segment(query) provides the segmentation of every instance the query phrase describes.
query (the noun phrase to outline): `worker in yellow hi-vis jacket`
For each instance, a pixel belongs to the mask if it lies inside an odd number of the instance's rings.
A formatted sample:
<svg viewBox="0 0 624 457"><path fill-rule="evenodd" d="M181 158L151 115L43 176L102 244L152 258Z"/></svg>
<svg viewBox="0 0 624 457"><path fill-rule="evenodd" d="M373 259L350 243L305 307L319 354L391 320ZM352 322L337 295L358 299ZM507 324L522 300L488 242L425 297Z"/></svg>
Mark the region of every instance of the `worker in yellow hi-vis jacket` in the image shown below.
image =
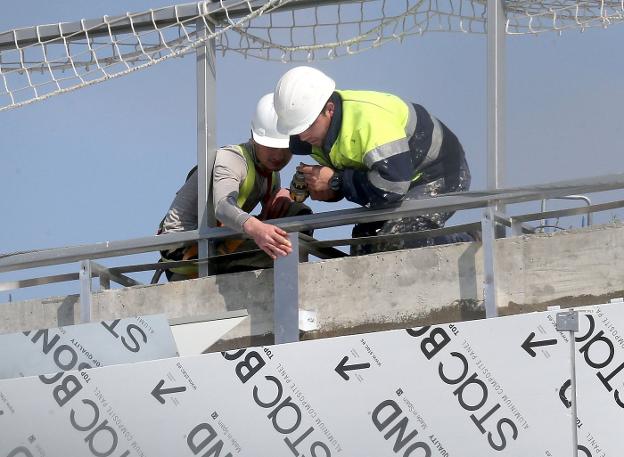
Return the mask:
<svg viewBox="0 0 624 457"><path fill-rule="evenodd" d="M336 90L334 81L319 70L304 65L287 71L278 82L274 94L274 105L278 116L277 129L281 133L290 135L290 149L293 154L312 156L320 165L302 165L297 169L303 173L312 200L335 201L345 198L363 206L373 206L408 199L428 198L439 194L469 190L470 174L462 146L451 130L420 105L407 102L394 95L380 92L355 90ZM452 212L433 212L425 215L355 225L353 237L412 232L443 227ZM357 254L458 241L473 240L466 233L452 236L413 240L400 239L373 245L357 246L353 252Z"/></svg>

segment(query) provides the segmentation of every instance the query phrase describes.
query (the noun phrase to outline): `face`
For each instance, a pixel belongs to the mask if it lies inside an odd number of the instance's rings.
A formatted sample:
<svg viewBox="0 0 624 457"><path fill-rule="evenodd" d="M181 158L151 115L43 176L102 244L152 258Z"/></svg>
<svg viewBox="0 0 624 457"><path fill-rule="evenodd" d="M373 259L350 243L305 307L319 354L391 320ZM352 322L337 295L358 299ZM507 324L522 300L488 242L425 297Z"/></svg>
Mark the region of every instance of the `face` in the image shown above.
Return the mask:
<svg viewBox="0 0 624 457"><path fill-rule="evenodd" d="M293 155L288 148L274 148L261 145L262 144L255 143L255 149L256 157L262 167L267 170L273 172L279 171L287 165Z"/></svg>
<svg viewBox="0 0 624 457"><path fill-rule="evenodd" d="M317 147L322 147L326 137L334 111L334 106L332 102L328 102L325 106L323 110L316 119L306 130L299 134L300 140Z"/></svg>

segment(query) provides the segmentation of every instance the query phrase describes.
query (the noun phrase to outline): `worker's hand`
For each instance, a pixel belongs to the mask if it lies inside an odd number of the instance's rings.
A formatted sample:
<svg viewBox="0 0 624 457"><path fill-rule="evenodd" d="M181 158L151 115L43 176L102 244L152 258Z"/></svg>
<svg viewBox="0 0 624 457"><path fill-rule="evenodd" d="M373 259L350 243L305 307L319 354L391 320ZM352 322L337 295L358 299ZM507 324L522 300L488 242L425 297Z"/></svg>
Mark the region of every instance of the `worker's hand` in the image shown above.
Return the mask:
<svg viewBox="0 0 624 457"><path fill-rule="evenodd" d="M292 247L286 232L278 227L264 223L254 217L250 217L243 225L243 231L252 237L257 245L274 260L279 256L286 256L292 251Z"/></svg>
<svg viewBox="0 0 624 457"><path fill-rule="evenodd" d="M289 189L281 188L275 193L269 201L266 206L268 208L263 208L263 212L266 217L264 219L272 219L282 217L286 214L290 206L293 201L290 195Z"/></svg>
<svg viewBox="0 0 624 457"><path fill-rule="evenodd" d="M310 197L314 200L328 201L333 200L336 196L336 192L332 190L329 185L329 182L334 173L334 170L325 166L300 164L296 169L304 174L306 184L310 193Z"/></svg>

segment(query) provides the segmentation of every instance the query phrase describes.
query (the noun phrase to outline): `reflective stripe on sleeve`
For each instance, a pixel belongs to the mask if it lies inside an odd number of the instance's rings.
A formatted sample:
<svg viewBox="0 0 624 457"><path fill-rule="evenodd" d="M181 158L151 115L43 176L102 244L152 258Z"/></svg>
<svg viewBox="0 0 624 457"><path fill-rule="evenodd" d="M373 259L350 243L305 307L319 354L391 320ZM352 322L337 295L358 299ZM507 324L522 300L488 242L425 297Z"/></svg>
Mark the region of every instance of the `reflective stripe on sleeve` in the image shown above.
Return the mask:
<svg viewBox="0 0 624 457"><path fill-rule="evenodd" d="M366 153L364 157L364 165L370 169L377 162L388 159L398 154L403 153L409 150L408 138L403 138L382 145Z"/></svg>
<svg viewBox="0 0 624 457"><path fill-rule="evenodd" d="M390 192L396 194L402 195L406 193L410 186L411 181L390 181L385 179L376 171L368 171L368 178L371 184L377 188L385 192Z"/></svg>
<svg viewBox="0 0 624 457"><path fill-rule="evenodd" d="M426 156L422 163L419 165L418 169L422 169L437 159L439 155L442 143L443 137L443 133L441 125L439 121L434 116L430 116L433 123L433 128L431 140L431 144Z"/></svg>
<svg viewBox="0 0 624 457"><path fill-rule="evenodd" d="M408 119L405 128L406 135L409 139L415 132L416 128L418 119L416 111L413 104L408 102L404 102L408 107Z"/></svg>

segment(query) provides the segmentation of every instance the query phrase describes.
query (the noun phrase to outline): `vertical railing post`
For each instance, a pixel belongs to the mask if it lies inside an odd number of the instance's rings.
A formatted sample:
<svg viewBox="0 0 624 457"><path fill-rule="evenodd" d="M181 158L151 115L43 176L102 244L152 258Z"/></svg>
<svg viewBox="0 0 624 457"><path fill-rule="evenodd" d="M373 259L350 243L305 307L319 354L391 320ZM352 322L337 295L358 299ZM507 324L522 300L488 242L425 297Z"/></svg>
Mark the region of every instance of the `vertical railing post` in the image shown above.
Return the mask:
<svg viewBox="0 0 624 457"><path fill-rule="evenodd" d="M516 220L516 219L512 217L510 218L511 226L511 235L514 236L520 236L524 233L523 232L522 222Z"/></svg>
<svg viewBox="0 0 624 457"><path fill-rule="evenodd" d="M548 218L547 220L546 218L541 220L542 232L545 233L547 232L547 227L549 224ZM541 201L540 212L545 213L547 209L547 199L542 199Z"/></svg>
<svg viewBox="0 0 624 457"><path fill-rule="evenodd" d="M487 94L488 104L487 115L488 119L487 130L488 134L487 153L487 190L495 190L504 187L505 159L505 91L506 87L505 80L505 16L503 0L487 0ZM500 225L496 233L496 237L505 237L505 228ZM501 213L505 212L504 205L500 204L495 209Z"/></svg>
<svg viewBox="0 0 624 457"><path fill-rule="evenodd" d="M576 363L575 332L579 332L579 312L570 309L569 311L556 314L556 330L562 332L569 332L570 350L570 395L569 399L571 411L571 424L572 436L571 457L578 457L578 413L577 408Z"/></svg>
<svg viewBox="0 0 624 457"><path fill-rule="evenodd" d="M100 272L99 275L100 290L109 290L111 286L110 285L110 276L103 272Z"/></svg>
<svg viewBox="0 0 624 457"><path fill-rule="evenodd" d="M80 264L79 278L80 284L80 323L86 323L91 321L92 297L92 281L91 262L88 260L83 260Z"/></svg>
<svg viewBox="0 0 624 457"><path fill-rule="evenodd" d="M292 245L292 252L287 256L278 258L274 263L274 326L275 344L294 342L299 340L299 240L298 233L289 233L289 239Z"/></svg>
<svg viewBox="0 0 624 457"><path fill-rule="evenodd" d="M495 229L494 208L491 206L484 210L481 222L482 232L483 259L484 261L484 299L486 318L495 317L498 315L496 297L495 270Z"/></svg>
<svg viewBox="0 0 624 457"><path fill-rule="evenodd" d="M212 174L216 153L216 68L215 45L214 39L210 39L203 45L198 47L196 52L197 66L197 153L198 175L198 230L200 237L206 233L208 228L216 225L215 214L212 201ZM206 259L212 252L210 240L200 240L198 246L198 259ZM212 31L207 27L204 18L199 18L197 22L198 36L208 36ZM209 262L200 262L199 267L199 277L206 276L209 272Z"/></svg>

